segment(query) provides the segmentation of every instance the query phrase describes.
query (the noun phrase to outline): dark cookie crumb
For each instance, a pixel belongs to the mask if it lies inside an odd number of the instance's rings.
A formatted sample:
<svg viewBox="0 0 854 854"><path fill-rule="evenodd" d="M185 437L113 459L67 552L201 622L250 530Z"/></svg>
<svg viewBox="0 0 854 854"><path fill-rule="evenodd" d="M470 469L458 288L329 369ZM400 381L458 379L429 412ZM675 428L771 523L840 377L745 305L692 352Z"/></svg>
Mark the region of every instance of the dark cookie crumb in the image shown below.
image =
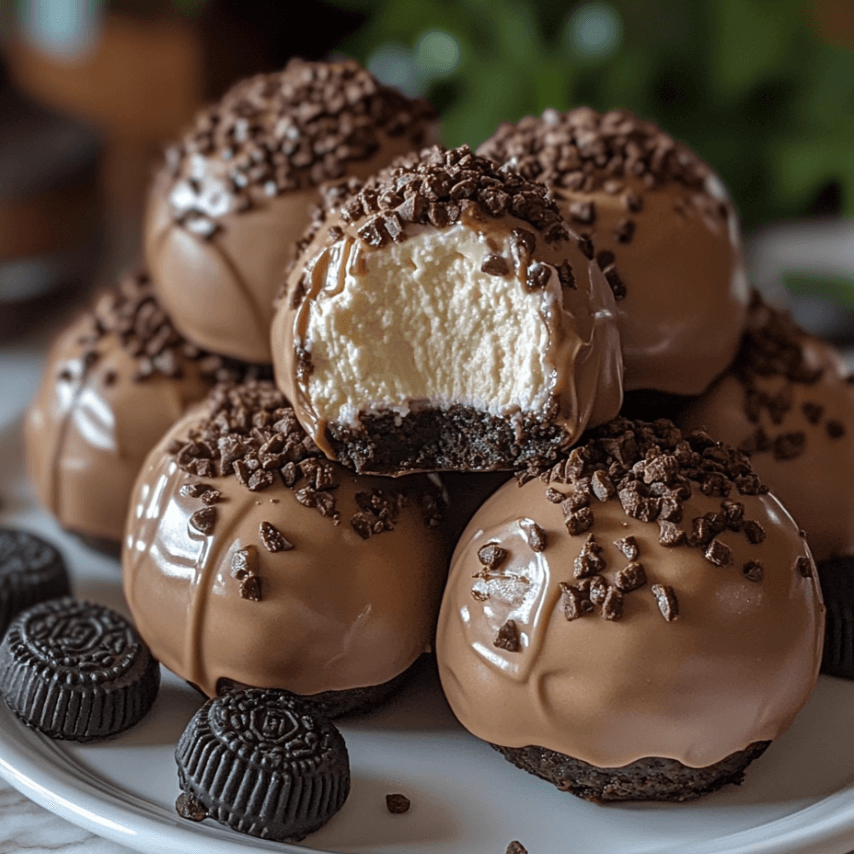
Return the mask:
<svg viewBox="0 0 854 854"><path fill-rule="evenodd" d="M386 802L387 810L393 814L402 814L407 812L410 807L410 801L405 795L398 793L386 794Z"/></svg>
<svg viewBox="0 0 854 854"><path fill-rule="evenodd" d="M518 628L514 620L509 619L502 625L493 641L493 645L498 648L503 649L509 652L518 652L521 646Z"/></svg>
<svg viewBox="0 0 854 854"><path fill-rule="evenodd" d="M650 589L657 602L660 612L666 621L671 622L677 619L679 615L678 601L672 587L668 585L663 585L653 584Z"/></svg>
<svg viewBox="0 0 854 854"><path fill-rule="evenodd" d="M505 276L509 274L510 270L510 266L505 257L495 254L491 254L485 258L481 266L481 271L491 275L500 276Z"/></svg>
<svg viewBox="0 0 854 854"><path fill-rule="evenodd" d="M670 521L659 519L658 522L660 530L659 542L666 547L672 547L680 545L685 541L685 534L675 523Z"/></svg>
<svg viewBox="0 0 854 854"><path fill-rule="evenodd" d="M624 600L622 591L614 586L609 586L606 594L601 604L601 614L604 619L612 621L620 619L623 613Z"/></svg>
<svg viewBox="0 0 854 854"><path fill-rule="evenodd" d="M504 562L508 554L507 550L492 541L481 547L477 553L478 558L482 565L490 569L496 569Z"/></svg>
<svg viewBox="0 0 854 854"><path fill-rule="evenodd" d="M559 587L561 594L561 605L565 618L569 621L575 620L583 615L584 611L583 607L584 598L578 588L561 581Z"/></svg>
<svg viewBox="0 0 854 854"><path fill-rule="evenodd" d="M743 530L748 540L752 544L760 544L765 541L766 535L764 529L760 523L754 520L748 520L744 522Z"/></svg>
<svg viewBox="0 0 854 854"><path fill-rule="evenodd" d="M629 592L637 589L645 585L647 580L643 563L632 561L626 567L618 571L615 577L615 584L617 588L624 592Z"/></svg>
<svg viewBox="0 0 854 854"><path fill-rule="evenodd" d="M720 567L726 566L732 563L732 552L729 546L717 539L711 541L704 553L705 558L714 565Z"/></svg>
<svg viewBox="0 0 854 854"><path fill-rule="evenodd" d="M636 560L639 554L639 550L637 542L634 536L628 536L619 540L614 543L621 552L631 561Z"/></svg>
<svg viewBox="0 0 854 854"><path fill-rule="evenodd" d="M796 563L797 569L800 575L805 578L810 578L813 574L813 566L812 561L808 558L804 556L798 558Z"/></svg>
<svg viewBox="0 0 854 854"><path fill-rule="evenodd" d="M273 553L292 550L294 546L277 528L270 523L265 521L260 524L260 534L261 540L264 546L269 552Z"/></svg>
<svg viewBox="0 0 854 854"><path fill-rule="evenodd" d="M215 526L217 518L217 513L215 508L211 507L206 507L194 512L191 516L189 522L192 527L206 535L211 533Z"/></svg>
<svg viewBox="0 0 854 854"><path fill-rule="evenodd" d="M545 550L546 546L546 535L542 528L535 522L530 519L523 519L519 521L519 525L526 537L527 542L534 552L541 552Z"/></svg>
<svg viewBox="0 0 854 854"><path fill-rule="evenodd" d="M205 820L208 816L207 810L201 803L190 795L183 793L177 797L175 807L176 811L180 817L191 821L198 822Z"/></svg>
<svg viewBox="0 0 854 854"><path fill-rule="evenodd" d="M518 840L512 840L508 845L505 854L528 854L527 850Z"/></svg>
<svg viewBox="0 0 854 854"><path fill-rule="evenodd" d="M829 437L833 439L839 439L845 435L845 428L843 423L838 420L832 419L827 421L826 426L826 431Z"/></svg>
<svg viewBox="0 0 854 854"><path fill-rule="evenodd" d="M752 581L757 582L762 581L764 574L764 563L760 560L751 560L744 564L742 572L745 577Z"/></svg>

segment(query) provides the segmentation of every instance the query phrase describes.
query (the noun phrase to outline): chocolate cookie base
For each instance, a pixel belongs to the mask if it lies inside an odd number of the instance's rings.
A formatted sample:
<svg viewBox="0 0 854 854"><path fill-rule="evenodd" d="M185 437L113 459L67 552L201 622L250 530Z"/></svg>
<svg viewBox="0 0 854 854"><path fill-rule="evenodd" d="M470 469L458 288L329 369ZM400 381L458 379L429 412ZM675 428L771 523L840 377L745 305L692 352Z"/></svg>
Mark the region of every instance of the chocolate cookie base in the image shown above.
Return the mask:
<svg viewBox="0 0 854 854"><path fill-rule="evenodd" d="M817 564L818 576L826 609L826 623L821 671L827 674L854 680L854 555L828 559Z"/></svg>
<svg viewBox="0 0 854 854"><path fill-rule="evenodd" d="M517 419L501 418L468 406L456 405L446 409L430 408L412 409L405 417L393 412L360 415L360 428L356 429L333 422L327 425L327 438L339 462L361 474L396 474L412 471L437 471L442 470L479 472L530 467L544 467L554 461L561 449L567 446L571 437L560 426L528 416Z"/></svg>
<svg viewBox="0 0 854 854"><path fill-rule="evenodd" d="M512 748L490 745L516 766L555 785L559 789L596 803L632 800L681 801L692 800L715 791L727 784L741 784L747 766L765 751L770 741L754 742L743 750L733 753L716 763L702 768L691 768L675 760L656 757L646 757L619 768L600 768L575 758L537 746Z"/></svg>
<svg viewBox="0 0 854 854"><path fill-rule="evenodd" d="M300 695L307 699L313 701L322 713L331 719L367 713L386 701L408 681L425 656L421 656L402 673L381 684L344 690L333 690L311 695ZM222 696L230 691L246 689L252 687L226 678L220 678L217 682L217 696Z"/></svg>

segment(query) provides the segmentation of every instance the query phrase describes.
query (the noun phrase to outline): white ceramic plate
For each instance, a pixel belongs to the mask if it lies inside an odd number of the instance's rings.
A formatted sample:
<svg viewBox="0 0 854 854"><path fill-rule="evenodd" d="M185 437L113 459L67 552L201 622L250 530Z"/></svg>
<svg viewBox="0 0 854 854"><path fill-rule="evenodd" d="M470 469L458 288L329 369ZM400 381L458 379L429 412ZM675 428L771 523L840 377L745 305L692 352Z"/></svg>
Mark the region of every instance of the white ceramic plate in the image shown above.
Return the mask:
<svg viewBox="0 0 854 854"><path fill-rule="evenodd" d="M790 731L749 769L746 782L690 804L638 804L602 807L580 801L517 769L459 727L444 702L434 674L427 667L402 694L382 710L340 724L349 748L352 770L352 794L340 813L301 846L266 843L233 833L209 820L199 825L178 819L173 807L178 791L173 754L179 734L203 700L191 689L167 673L154 709L141 724L117 739L97 745L79 746L51 741L24 727L0 703L0 775L33 800L92 832L146 853L210 854L244 851L439 854L504 854L509 841L519 839L531 854L561 854L582 851L592 854L678 854L842 854L854 848L854 683L825 677ZM74 575L77 595L127 611L122 603L118 563L83 546L35 507L21 468L21 450L16 428L0 433L0 523L21 525L46 536L63 548ZM390 815L385 806L386 793L406 793L413 805L405 815Z"/></svg>

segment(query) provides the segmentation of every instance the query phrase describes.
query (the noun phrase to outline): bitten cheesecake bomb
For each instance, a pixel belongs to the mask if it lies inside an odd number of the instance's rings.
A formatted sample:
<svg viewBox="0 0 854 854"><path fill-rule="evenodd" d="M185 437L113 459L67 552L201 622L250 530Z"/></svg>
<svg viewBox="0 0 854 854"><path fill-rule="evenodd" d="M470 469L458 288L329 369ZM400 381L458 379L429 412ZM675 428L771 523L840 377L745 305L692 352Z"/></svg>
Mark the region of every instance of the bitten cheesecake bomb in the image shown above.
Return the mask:
<svg viewBox="0 0 854 854"><path fill-rule="evenodd" d="M149 451L189 405L204 398L216 381L244 375L248 367L205 352L183 339L157 302L146 273L124 275L116 287L99 298L92 309L71 324L58 338L49 354L37 394L25 416L24 443L29 476L39 500L65 528L83 536L115 545L121 540L132 485Z"/></svg>
<svg viewBox="0 0 854 854"><path fill-rule="evenodd" d="M397 480L357 476L325 458L306 435L280 393L269 381L217 387L206 402L175 425L152 452L137 482L123 550L124 592L139 631L165 666L212 697L236 686L285 689L316 698L330 715L376 704L392 692L415 659L432 648L435 622L447 569L447 555L439 527L439 490L429 478L419 475Z"/></svg>
<svg viewBox="0 0 854 854"><path fill-rule="evenodd" d="M362 473L396 474L422 470L485 471L527 466L552 459L587 427L614 417L622 400L622 367L612 291L592 257L590 242L570 232L544 188L473 154L467 146L448 151L438 146L406 158L362 184L333 187L280 296L272 331L275 376L306 430L327 455Z"/></svg>
<svg viewBox="0 0 854 854"><path fill-rule="evenodd" d="M516 765L586 799L601 801L636 799L687 800L741 780L745 766L788 727L814 687L820 662L824 614L811 554L794 521L754 473L743 454L698 432L683 435L669 420L646 423L618 419L590 433L588 440L538 479L504 485L473 517L455 552L439 619L437 653L442 684L453 711L468 730L492 744Z"/></svg>
<svg viewBox="0 0 854 854"><path fill-rule="evenodd" d="M816 560L854 554L854 426L854 385L839 354L829 345L799 329L788 315L766 305L755 296L737 359L723 377L709 391L690 404L678 418L685 429L701 428L716 438L738 447L750 457L752 466L772 491L780 498L805 533Z"/></svg>
<svg viewBox="0 0 854 854"><path fill-rule="evenodd" d="M294 256L296 242L310 222L310 211L318 201L315 187L324 181L353 175L364 178L392 161L393 157L431 143L437 114L424 100L410 100L395 90L381 85L354 61L327 63L292 60L283 72L257 76L238 83L217 104L200 112L188 134L169 150L150 194L145 231L145 255L162 302L180 330L195 344L249 362L270 362L269 331L273 302L285 267Z"/></svg>
<svg viewBox="0 0 854 854"><path fill-rule="evenodd" d="M527 178L549 186L568 224L593 240L597 258L615 294L625 364L625 390L646 389L684 395L701 393L727 366L737 351L748 298L737 217L726 190L712 170L684 145L675 141L657 126L618 109L601 115L590 108L579 108L564 114L549 108L540 118L528 117L515 126L505 122L477 153L516 167Z"/></svg>

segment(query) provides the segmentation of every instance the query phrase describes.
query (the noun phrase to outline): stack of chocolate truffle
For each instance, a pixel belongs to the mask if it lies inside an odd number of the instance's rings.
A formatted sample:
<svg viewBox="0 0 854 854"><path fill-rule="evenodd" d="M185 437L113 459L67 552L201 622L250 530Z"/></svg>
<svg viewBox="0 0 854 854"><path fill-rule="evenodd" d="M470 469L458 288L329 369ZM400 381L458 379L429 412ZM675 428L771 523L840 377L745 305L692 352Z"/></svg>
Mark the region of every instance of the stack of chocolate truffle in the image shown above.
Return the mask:
<svg viewBox="0 0 854 854"><path fill-rule="evenodd" d="M816 683L825 620L814 563L800 528L750 465L747 453L791 453L801 440L773 435L760 418L803 417L838 450L845 414L821 394L825 380L844 390L831 354L797 356L777 314L749 303L737 218L720 180L689 149L629 113L579 109L503 126L477 151L432 145L434 111L379 85L354 63L292 63L284 72L241 82L172 149L154 182L145 237L147 273L128 282L57 350L28 424L31 468L45 500L67 528L113 540L119 527L80 522L79 504L100 520L105 480L72 461L89 438L100 453L123 446L96 437L135 431L135 416L114 406L119 390L161 375L163 389L132 398L148 419L168 397L166 422L125 467L140 470L134 486L110 487L111 502L128 510L123 541L124 592L140 632L162 663L212 697L240 687L283 688L316 698L332 715L364 709L389 696L421 655L436 647L444 691L462 723L518 765L578 795L599 800L692 798L741 779L745 766L788 726ZM717 430L696 397L683 422L710 432L684 432L658 416L680 396L721 394L730 371L751 401L750 443ZM624 389L651 410L651 423L620 417ZM840 555L844 536L820 556ZM48 466L38 462L46 441L52 450Z"/></svg>

